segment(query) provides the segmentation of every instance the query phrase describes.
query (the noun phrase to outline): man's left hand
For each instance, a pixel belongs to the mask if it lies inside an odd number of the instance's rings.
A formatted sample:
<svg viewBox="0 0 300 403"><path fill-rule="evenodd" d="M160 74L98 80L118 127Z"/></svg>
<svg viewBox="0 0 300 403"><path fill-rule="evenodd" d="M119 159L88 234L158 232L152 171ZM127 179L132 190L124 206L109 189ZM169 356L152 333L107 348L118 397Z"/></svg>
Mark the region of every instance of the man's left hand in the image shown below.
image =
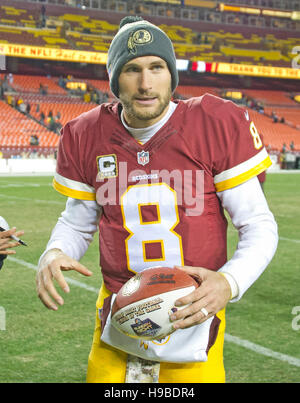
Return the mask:
<svg viewBox="0 0 300 403"><path fill-rule="evenodd" d="M186 308L180 309L169 317L171 321L179 321L173 324L175 329L181 329L190 327L201 323L214 315L225 307L231 298L231 288L229 283L225 277L220 273L200 267L182 266L175 266L175 267L184 271L195 278L200 284L198 288L186 296L179 299L174 304L178 307L188 305ZM203 311L200 310L204 307Z"/></svg>

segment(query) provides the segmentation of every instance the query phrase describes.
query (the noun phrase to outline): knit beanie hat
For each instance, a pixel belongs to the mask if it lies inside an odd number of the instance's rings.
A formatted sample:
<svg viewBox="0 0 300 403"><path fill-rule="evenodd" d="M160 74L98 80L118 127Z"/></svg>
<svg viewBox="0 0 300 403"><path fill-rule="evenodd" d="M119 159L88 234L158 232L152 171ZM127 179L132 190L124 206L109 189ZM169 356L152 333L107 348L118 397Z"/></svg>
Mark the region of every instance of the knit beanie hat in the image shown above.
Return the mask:
<svg viewBox="0 0 300 403"><path fill-rule="evenodd" d="M129 16L122 19L120 23L119 30L112 41L108 51L107 68L110 81L110 87L113 94L117 97L119 96L119 90L118 79L122 68L126 63L135 58L150 55L157 56L166 61L172 77L172 93L178 85L178 73L176 67L176 58L173 46L171 41L165 33L158 27L140 17Z"/></svg>

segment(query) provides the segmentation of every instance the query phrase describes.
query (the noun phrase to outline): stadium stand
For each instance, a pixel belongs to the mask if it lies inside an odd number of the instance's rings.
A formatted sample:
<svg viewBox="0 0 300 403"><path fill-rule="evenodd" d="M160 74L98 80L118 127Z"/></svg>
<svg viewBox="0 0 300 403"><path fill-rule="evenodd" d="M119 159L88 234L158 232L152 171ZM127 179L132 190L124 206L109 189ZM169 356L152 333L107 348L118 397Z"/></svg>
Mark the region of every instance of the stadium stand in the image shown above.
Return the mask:
<svg viewBox="0 0 300 403"><path fill-rule="evenodd" d="M272 117L272 114L276 114L277 117L280 122L283 118L286 124L292 127L296 128L300 130L300 112L299 107L294 109L290 108L280 107L273 107L275 108L266 107L265 110L266 115Z"/></svg>
<svg viewBox="0 0 300 403"><path fill-rule="evenodd" d="M176 54L179 59L187 59L191 61L224 62L269 66L290 67L294 54L290 51L300 43L300 32L294 27L300 27L298 22L268 17L253 20L248 16L222 13L216 8L217 2L202 2L207 4L207 8L182 8L172 5L156 4L148 2L142 6L137 2L120 2L112 3L101 1L85 3L101 5L102 9L92 9L67 6L65 0L51 0L51 4L46 4L46 17L41 14L41 4L36 2L11 0L2 0L0 7L0 44L21 44L59 49L72 49L106 53L112 38L117 31L119 22L125 13L140 14L147 17L165 31L173 42ZM106 79L97 79L101 74L91 74L84 76L85 65L81 66L81 71L74 65L57 64L56 71L67 77L69 67L79 75L71 80L86 83L88 90L81 93L68 90L60 81L58 74L51 76L43 66L36 63L29 64L18 58L19 71L13 74L13 80L7 84L0 103L0 147L4 155L11 153L20 153L30 150L30 138L36 134L39 139L38 151L45 155L52 155L59 141L59 128L71 119L95 107L99 103L113 100L105 74L101 73ZM251 117L260 131L269 150L276 152L281 151L283 144L289 145L293 142L295 151L300 153L300 106L292 98L290 90L259 89L252 87L251 82L241 88L232 80L231 86L224 85L221 77L215 77L204 84L198 81L196 76L190 76L176 90L175 98L187 98L210 93L217 96L222 96L226 90L240 91L243 95L243 106L249 108ZM21 111L18 103L21 99L29 109ZM0 77L2 84L7 78L7 74L2 73ZM50 127L51 114L56 124ZM242 1L235 0L234 4L246 4ZM279 118L275 123L274 114ZM256 0L256 5L260 4L261 0ZM96 100L91 94L97 94ZM208 4L214 3L214 8ZM26 70L26 74L19 73Z"/></svg>
<svg viewBox="0 0 300 403"><path fill-rule="evenodd" d="M42 147L53 147L57 146L59 138L58 135L50 131L45 127L42 126L24 114L0 100L0 115L1 119L0 126L0 143L2 147L30 146L30 140L31 136L37 136L39 140L39 145Z"/></svg>
<svg viewBox="0 0 300 403"><path fill-rule="evenodd" d="M282 91L250 90L244 90L244 94L250 97L264 106L264 115L271 119L272 123L284 123L283 128L281 125L277 125L271 132L278 131L282 134L288 130L295 139L298 145L298 139L300 135L300 131L298 132L292 129L300 129L300 111L299 104L293 99L292 99L290 94ZM284 142L290 142L290 138L286 138ZM260 121L261 125L265 126L264 121ZM275 145L275 141L271 144ZM277 144L275 148L279 148ZM266 130L270 129L263 129Z"/></svg>
<svg viewBox="0 0 300 403"><path fill-rule="evenodd" d="M250 117L254 122L256 126L263 135L265 144L269 151L279 152L282 148L283 144L289 144L293 141L295 150L300 151L300 106L294 101L289 98L285 92L277 91L251 90L235 89L232 91L241 92L243 96L244 103L240 104L249 110ZM200 96L206 93L218 96L222 96L225 91L219 88L191 86L185 86L179 85L176 92L178 98L189 98L195 96ZM278 120L274 121L272 114L274 111L278 112ZM281 121L283 116L285 121Z"/></svg>
<svg viewBox="0 0 300 403"><path fill-rule="evenodd" d="M279 123L274 123L270 117L253 110L250 110L249 114L256 126L263 135L265 145L267 146L269 151L281 151L283 144L289 145L293 141L295 146L295 150L300 151L300 130L290 127L287 124L278 122Z"/></svg>
<svg viewBox="0 0 300 403"><path fill-rule="evenodd" d="M66 95L66 91L58 85L52 80L44 76L40 76L18 75L14 75L13 79L13 83L11 85L14 90L20 93L25 92L51 94L62 94Z"/></svg>
<svg viewBox="0 0 300 403"><path fill-rule="evenodd" d="M32 116L38 120L40 119L41 112L37 111L37 106L39 106L39 110L43 112L45 116L45 120L47 121L47 117L49 117L49 113L53 115L53 117L60 116L58 119L61 125L65 125L69 121L73 119L83 113L88 111L97 106L96 104L91 103L87 104L81 103L59 102L51 102L47 101L45 102L41 102L33 100L31 102L31 106L33 110L31 113Z"/></svg>
<svg viewBox="0 0 300 403"><path fill-rule="evenodd" d="M14 91L10 93L12 98L12 102L17 108L20 98L29 110L25 110L27 118L25 118L26 121L33 118L36 122L49 128L54 132L59 133L59 129L70 120L98 105L91 100L87 103L79 96L70 95L66 89L58 85L58 80L40 76L35 76L13 75L13 80L9 87ZM108 85L105 87L101 81L93 80L91 81L100 88L106 89ZM57 117L56 124L49 125L50 116ZM49 146L42 141L39 145L43 146ZM56 143L50 145L55 147ZM21 145L25 145L23 141ZM3 74L1 79L4 79ZM40 118L42 114L44 117Z"/></svg>
<svg viewBox="0 0 300 403"><path fill-rule="evenodd" d="M244 93L249 96L259 101L263 102L265 106L273 106L271 105L280 106L298 106L296 102L292 99L291 98L289 93L286 93L282 91L270 90L253 90L249 89L245 90L244 89Z"/></svg>
<svg viewBox="0 0 300 403"><path fill-rule="evenodd" d="M104 80L100 80L88 79L87 82L89 84L100 91L104 93L109 93L110 91L109 82Z"/></svg>
<svg viewBox="0 0 300 403"><path fill-rule="evenodd" d="M176 90L176 94L180 95L181 97L186 98L201 96L207 93L217 96L220 96L220 90L217 88L211 87L191 86L193 85L187 86L179 85Z"/></svg>
<svg viewBox="0 0 300 403"><path fill-rule="evenodd" d="M250 27L243 18L236 22L236 15L232 22L227 13L223 19L223 14L215 10L209 10L210 14L204 13L205 21L201 20L202 14L197 14L201 24L183 19L178 24L174 24L164 15L159 20L152 18L168 35L173 42L178 57L192 60L217 61L234 61L240 63L253 63L265 65L290 66L293 56L289 51L299 43L299 31L290 28L272 26L272 33L260 26ZM80 50L107 52L109 44L118 27L119 18L117 13L108 13L101 10L82 10L77 8L57 7L47 3L47 17L45 26L41 26L41 15L38 7L31 3L3 0L3 4L0 8L0 24L1 42L33 45L67 49L72 48Z"/></svg>

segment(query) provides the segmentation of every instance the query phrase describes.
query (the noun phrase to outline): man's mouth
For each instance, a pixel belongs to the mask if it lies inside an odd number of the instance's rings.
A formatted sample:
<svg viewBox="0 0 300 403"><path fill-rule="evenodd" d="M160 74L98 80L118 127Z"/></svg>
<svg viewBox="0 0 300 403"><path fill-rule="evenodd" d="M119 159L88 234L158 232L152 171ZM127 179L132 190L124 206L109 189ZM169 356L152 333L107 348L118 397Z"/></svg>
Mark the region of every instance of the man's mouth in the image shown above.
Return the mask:
<svg viewBox="0 0 300 403"><path fill-rule="evenodd" d="M152 105L156 102L157 98L158 97L137 97L136 96L135 101L138 103L142 105L147 105L151 106Z"/></svg>

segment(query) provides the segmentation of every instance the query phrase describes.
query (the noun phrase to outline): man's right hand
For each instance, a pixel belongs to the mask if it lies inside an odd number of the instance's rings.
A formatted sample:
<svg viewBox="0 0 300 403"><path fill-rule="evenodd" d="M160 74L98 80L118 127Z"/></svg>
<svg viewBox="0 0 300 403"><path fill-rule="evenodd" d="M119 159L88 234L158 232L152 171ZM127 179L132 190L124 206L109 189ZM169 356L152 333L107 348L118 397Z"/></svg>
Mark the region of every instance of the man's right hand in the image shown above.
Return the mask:
<svg viewBox="0 0 300 403"><path fill-rule="evenodd" d="M87 268L77 261L64 254L60 249L52 249L47 252L40 261L36 278L36 287L38 295L41 300L46 307L53 310L58 310L56 303L63 306L64 300L58 293L52 280L55 279L60 287L64 292L69 293L70 291L69 287L62 273L64 271L74 270L86 276L90 276L93 274Z"/></svg>

